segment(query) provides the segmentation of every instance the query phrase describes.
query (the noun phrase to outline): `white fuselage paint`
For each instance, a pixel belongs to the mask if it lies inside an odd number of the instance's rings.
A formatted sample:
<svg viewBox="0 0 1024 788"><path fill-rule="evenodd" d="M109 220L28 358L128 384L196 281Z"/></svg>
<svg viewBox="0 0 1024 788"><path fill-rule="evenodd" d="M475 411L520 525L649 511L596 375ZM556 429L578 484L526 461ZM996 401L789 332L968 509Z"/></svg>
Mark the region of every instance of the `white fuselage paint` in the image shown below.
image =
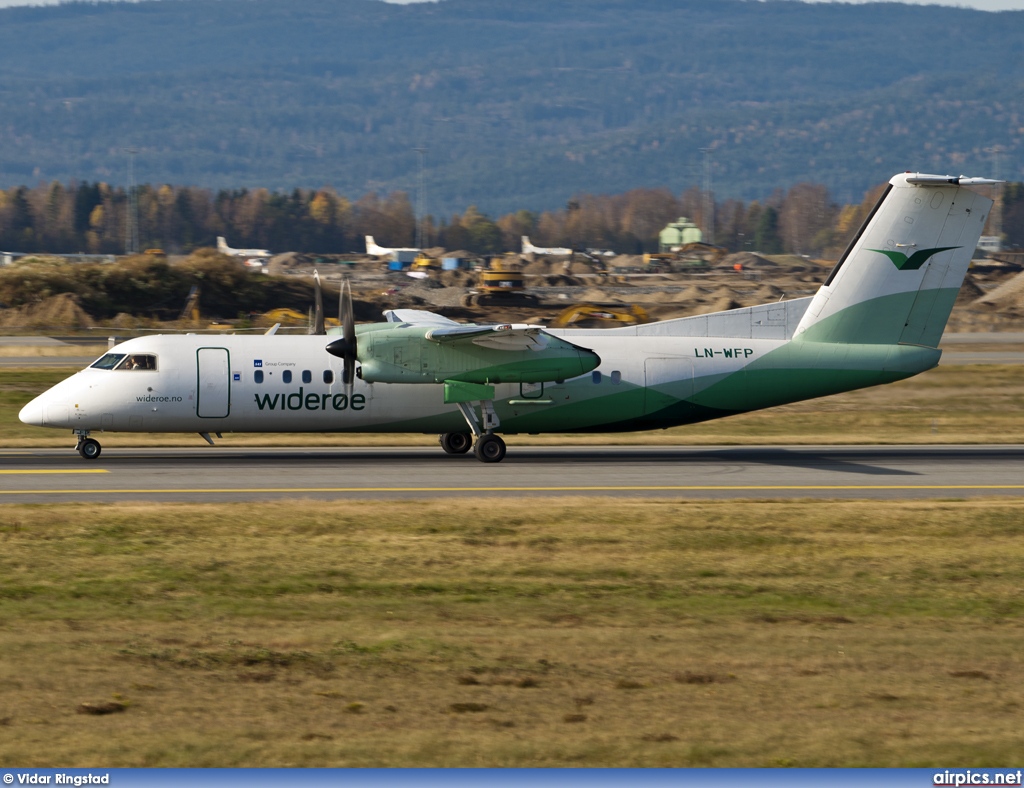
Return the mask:
<svg viewBox="0 0 1024 788"><path fill-rule="evenodd" d="M111 349L111 353L149 353L157 358L157 370L109 370L88 367L34 399L22 410L22 420L36 425L81 430L147 432L206 432L251 431L260 432L405 431L408 421L437 418L437 424L424 430L461 429L464 424L456 406L443 402L443 386L424 384L369 384L356 379L350 396L341 380L342 361L324 351L324 336L159 335L130 340ZM627 388L663 385L679 379L729 375L786 341L697 337L622 336L613 331L577 338L569 330L559 335L602 356L601 379ZM545 386L545 397L556 397L560 405L595 397L591 373L579 378ZM523 395L519 384L497 384L494 402L515 401ZM585 426L593 427L615 419L601 415ZM263 383L255 383L255 372L262 371ZM286 371L291 373L291 382L284 381ZM327 370L331 383L323 381Z"/></svg>

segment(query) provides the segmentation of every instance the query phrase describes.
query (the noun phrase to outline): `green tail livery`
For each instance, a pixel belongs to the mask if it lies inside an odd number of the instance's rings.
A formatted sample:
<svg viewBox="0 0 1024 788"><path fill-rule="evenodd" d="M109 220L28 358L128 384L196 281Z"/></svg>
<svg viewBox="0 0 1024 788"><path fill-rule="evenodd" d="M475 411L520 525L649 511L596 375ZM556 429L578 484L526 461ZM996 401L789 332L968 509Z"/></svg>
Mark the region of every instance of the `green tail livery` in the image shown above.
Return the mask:
<svg viewBox="0 0 1024 788"><path fill-rule="evenodd" d="M912 254L909 258L903 252L879 249L872 249L868 251L878 252L887 256L899 270L914 271L919 269L929 258L938 253L955 249L960 247L940 247L938 248L920 250Z"/></svg>

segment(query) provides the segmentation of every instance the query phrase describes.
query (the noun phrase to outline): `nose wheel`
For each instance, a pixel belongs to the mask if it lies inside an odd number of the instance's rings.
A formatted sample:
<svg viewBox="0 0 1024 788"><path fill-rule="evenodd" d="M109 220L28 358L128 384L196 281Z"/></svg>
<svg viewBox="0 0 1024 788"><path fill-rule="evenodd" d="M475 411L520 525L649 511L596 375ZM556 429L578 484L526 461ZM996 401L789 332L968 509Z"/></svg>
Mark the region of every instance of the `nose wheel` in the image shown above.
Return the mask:
<svg viewBox="0 0 1024 788"><path fill-rule="evenodd" d="M83 459L94 460L100 456L102 449L101 444L94 439L88 438L79 434L79 440L76 449Z"/></svg>

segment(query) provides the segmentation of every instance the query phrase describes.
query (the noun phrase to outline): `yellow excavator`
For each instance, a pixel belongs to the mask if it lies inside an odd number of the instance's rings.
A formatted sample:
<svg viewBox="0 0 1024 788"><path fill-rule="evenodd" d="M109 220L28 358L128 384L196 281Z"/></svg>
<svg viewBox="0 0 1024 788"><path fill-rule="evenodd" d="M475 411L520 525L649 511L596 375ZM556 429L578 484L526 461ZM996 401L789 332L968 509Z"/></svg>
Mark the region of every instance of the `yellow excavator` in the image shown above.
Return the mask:
<svg viewBox="0 0 1024 788"><path fill-rule="evenodd" d="M537 304L536 297L525 292L525 279L516 262L493 258L488 268L480 272L480 276L475 293L468 294L463 300L463 306L523 305L528 306Z"/></svg>
<svg viewBox="0 0 1024 788"><path fill-rule="evenodd" d="M616 327L611 324L619 324L624 326L644 324L651 321L647 311L637 304L628 305L622 304L580 304L569 307L561 312L551 321L546 324L550 328L574 327L578 328L593 327Z"/></svg>

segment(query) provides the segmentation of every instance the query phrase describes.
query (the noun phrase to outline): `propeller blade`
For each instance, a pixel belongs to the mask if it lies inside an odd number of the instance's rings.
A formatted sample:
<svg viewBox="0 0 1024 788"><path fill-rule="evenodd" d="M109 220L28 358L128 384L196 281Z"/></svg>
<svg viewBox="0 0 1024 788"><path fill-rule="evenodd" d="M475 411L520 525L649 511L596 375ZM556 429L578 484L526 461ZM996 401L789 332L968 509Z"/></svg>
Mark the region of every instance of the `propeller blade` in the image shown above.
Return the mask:
<svg viewBox="0 0 1024 788"><path fill-rule="evenodd" d="M326 335L322 295L322 289L318 271L314 270L314 317L308 333L315 335Z"/></svg>
<svg viewBox="0 0 1024 788"><path fill-rule="evenodd" d="M354 320L354 314L350 282L346 279L343 283L339 297L339 318L342 325L344 339L346 344L347 352L343 357L344 361L343 370L343 383L348 387L350 394L355 375L355 363L358 351Z"/></svg>

